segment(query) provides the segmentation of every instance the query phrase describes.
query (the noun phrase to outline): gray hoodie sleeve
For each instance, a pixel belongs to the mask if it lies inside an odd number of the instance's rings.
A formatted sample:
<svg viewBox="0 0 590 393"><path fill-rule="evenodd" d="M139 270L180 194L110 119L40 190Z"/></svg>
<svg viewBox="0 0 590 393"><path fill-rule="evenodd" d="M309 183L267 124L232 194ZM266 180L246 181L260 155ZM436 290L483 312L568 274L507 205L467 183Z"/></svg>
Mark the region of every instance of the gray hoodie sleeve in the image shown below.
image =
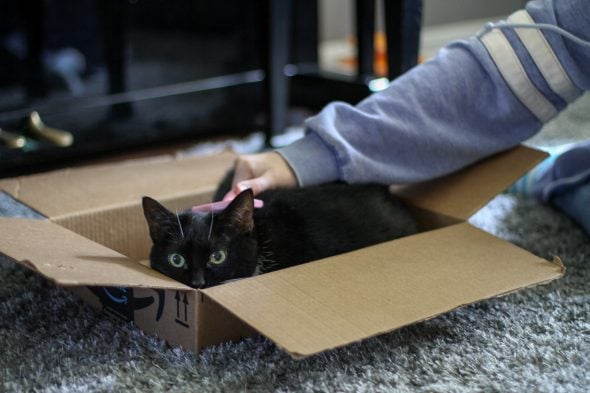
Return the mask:
<svg viewBox="0 0 590 393"><path fill-rule="evenodd" d="M590 48L571 41L551 31L531 29L502 29L494 28L466 40L451 43L442 49L436 57L412 69L392 82L387 89L373 94L355 106L340 102L330 103L317 115L306 120L306 137L278 151L293 169L301 186L339 180L354 183L377 182L387 184L411 183L444 175L497 152L513 147L534 134L548 121L590 87ZM541 23L555 25L585 40L590 40L590 0L536 0L528 3L526 9L509 16L508 23Z"/></svg>

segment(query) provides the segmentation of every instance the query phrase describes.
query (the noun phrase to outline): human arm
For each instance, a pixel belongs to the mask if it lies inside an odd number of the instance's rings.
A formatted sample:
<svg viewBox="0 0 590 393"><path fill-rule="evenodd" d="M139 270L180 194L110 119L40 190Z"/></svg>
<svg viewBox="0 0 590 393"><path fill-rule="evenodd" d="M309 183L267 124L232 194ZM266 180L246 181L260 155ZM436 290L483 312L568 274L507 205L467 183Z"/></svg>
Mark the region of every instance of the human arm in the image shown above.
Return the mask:
<svg viewBox="0 0 590 393"><path fill-rule="evenodd" d="M397 79L386 89L370 96L356 106L338 102L326 106L322 112L306 121L306 137L277 151L285 161L276 161L275 165L294 174L299 185L304 186L337 180L354 183L377 182L388 184L417 182L444 175L464 167L482 158L517 145L534 134L550 119L590 87L590 50L553 33L527 29L524 39L513 31L493 32L450 44L441 50L436 58L416 67ZM544 0L527 3L527 14L522 11L511 16L511 21L520 22L528 17L532 22L556 25L586 40L590 39L590 3L586 0L559 1ZM271 178L267 177L266 188L276 187ZM252 172L252 180L263 174ZM238 179L247 185L249 180L243 177Z"/></svg>
<svg viewBox="0 0 590 393"><path fill-rule="evenodd" d="M512 30L452 43L442 49L436 58L416 67L397 79L385 90L374 94L355 106L338 102L330 104L318 115L306 120L306 137L278 151L286 160L296 175L299 184L303 186L336 180L351 182L407 183L430 179L455 171L482 158L517 145L534 134L549 120L590 87L590 50L551 32L541 33L555 55L564 74L543 75L520 38ZM590 39L590 4L587 0L563 1L544 0L527 3L528 15L536 22L556 25L586 40ZM511 79L501 72L502 61L516 55L512 70L517 69ZM547 55L542 48L532 48L538 61L543 62ZM494 49L506 42L509 47L505 51Z"/></svg>

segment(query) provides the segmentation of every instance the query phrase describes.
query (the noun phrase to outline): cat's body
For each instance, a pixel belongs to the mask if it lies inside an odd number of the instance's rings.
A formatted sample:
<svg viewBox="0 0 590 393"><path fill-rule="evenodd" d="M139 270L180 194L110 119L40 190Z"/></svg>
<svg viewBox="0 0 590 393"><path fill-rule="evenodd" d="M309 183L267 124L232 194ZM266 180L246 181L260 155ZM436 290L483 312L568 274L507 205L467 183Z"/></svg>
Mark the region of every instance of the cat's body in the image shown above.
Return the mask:
<svg viewBox="0 0 590 393"><path fill-rule="evenodd" d="M252 193L248 190L240 193L223 212L211 213L196 213L189 211L177 215L168 211L151 198L144 198L144 210L150 229L153 245L150 260L153 268L191 286L200 288L215 285L225 281L264 273L342 253L415 233L417 225L405 206L390 194L386 186L329 184L320 186L297 189L283 189L264 192L256 197L264 201L264 207L254 210ZM223 182L215 196L223 195L228 187Z"/></svg>

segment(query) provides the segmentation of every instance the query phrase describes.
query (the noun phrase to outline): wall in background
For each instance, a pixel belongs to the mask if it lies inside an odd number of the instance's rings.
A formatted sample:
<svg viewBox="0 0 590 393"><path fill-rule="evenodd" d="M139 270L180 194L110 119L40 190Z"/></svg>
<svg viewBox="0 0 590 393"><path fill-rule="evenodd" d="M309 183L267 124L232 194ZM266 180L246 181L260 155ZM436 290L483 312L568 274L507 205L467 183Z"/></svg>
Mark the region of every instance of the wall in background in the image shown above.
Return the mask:
<svg viewBox="0 0 590 393"><path fill-rule="evenodd" d="M424 0L423 22L424 26L438 25L459 22L463 20L489 18L506 16L514 11L521 8L526 4L526 0ZM353 0L320 0L321 40L331 40L349 36L354 33L353 18ZM379 10L382 2L378 1Z"/></svg>

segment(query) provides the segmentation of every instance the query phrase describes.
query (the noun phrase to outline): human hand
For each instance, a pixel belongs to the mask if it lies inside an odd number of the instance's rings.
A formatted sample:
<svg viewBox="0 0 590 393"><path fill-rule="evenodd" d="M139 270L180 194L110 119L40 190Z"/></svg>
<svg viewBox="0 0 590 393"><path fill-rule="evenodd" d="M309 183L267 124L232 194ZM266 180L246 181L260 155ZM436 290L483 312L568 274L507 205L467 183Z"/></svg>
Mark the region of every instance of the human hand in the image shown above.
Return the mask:
<svg viewBox="0 0 590 393"><path fill-rule="evenodd" d="M292 188L298 186L297 181L294 173L282 156L275 152L267 152L253 155L242 155L236 160L234 178L233 178L231 191L226 194L223 200L231 200L238 194L245 189L251 189L256 196L264 191L280 187Z"/></svg>

